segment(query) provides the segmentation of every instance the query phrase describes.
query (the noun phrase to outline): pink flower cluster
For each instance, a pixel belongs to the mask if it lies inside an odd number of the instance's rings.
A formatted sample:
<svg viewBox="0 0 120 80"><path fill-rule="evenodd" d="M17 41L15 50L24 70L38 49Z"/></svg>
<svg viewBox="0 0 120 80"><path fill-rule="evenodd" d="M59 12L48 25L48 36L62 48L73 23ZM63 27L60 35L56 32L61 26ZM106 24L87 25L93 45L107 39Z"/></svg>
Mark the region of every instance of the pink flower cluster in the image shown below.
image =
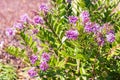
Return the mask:
<svg viewBox="0 0 120 80"><path fill-rule="evenodd" d="M43 54L42 52L41 61L42 61L40 65L41 66L39 66L42 71L46 71L49 67L47 63L50 59L50 55L48 53L44 52Z"/></svg>
<svg viewBox="0 0 120 80"><path fill-rule="evenodd" d="M39 68L43 71L44 71L48 70L49 66L47 62L50 60L50 55L48 53L44 52L43 54L42 52L41 58L41 62L39 66ZM36 73L35 68L33 68L28 71L29 76L33 77L37 75L37 71ZM34 55L32 55L31 57L30 55L30 60L31 64L35 64L35 63L38 59L38 57Z"/></svg>
<svg viewBox="0 0 120 80"><path fill-rule="evenodd" d="M98 43L98 45L103 46L105 41L105 37L106 37L106 41L110 42L111 43L115 41L115 35L113 29L109 28L112 27L107 23L102 26L101 27L98 23L92 22L91 23L89 16L90 18L90 15L88 11L84 11L81 13L81 17L84 27L84 31L88 33L92 33L90 32L94 33L95 37L96 35L96 40ZM107 34L104 34L105 33ZM104 36L105 35L107 36Z"/></svg>
<svg viewBox="0 0 120 80"><path fill-rule="evenodd" d="M69 39L76 40L78 38L79 32L76 30L71 29L71 30L66 31L66 37Z"/></svg>

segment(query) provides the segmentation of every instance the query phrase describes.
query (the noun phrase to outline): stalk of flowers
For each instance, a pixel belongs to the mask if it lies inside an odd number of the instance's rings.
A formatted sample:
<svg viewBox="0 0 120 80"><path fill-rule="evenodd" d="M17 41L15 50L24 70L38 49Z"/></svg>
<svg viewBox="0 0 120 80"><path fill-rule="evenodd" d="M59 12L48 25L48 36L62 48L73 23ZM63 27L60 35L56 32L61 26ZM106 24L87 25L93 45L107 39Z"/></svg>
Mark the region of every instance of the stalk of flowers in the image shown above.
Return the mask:
<svg viewBox="0 0 120 80"><path fill-rule="evenodd" d="M16 32L17 32L15 28L7 28L5 33L7 33L5 34L9 37L15 36Z"/></svg>
<svg viewBox="0 0 120 80"><path fill-rule="evenodd" d="M39 58L35 55L31 55L33 56L30 56L30 60L31 64L35 64L35 63L38 59Z"/></svg>
<svg viewBox="0 0 120 80"><path fill-rule="evenodd" d="M14 23L13 27L14 27L18 29L23 29L24 27L25 26L21 23L17 22L18 23Z"/></svg>
<svg viewBox="0 0 120 80"><path fill-rule="evenodd" d="M78 30L71 29L71 30L66 31L66 36L68 39L75 40L77 39L79 34Z"/></svg>
<svg viewBox="0 0 120 80"><path fill-rule="evenodd" d="M28 75L32 78L36 76L37 76L37 71L35 71L35 67L34 67L29 70L28 71Z"/></svg>
<svg viewBox="0 0 120 80"><path fill-rule="evenodd" d="M42 26L44 23L44 22L43 18L38 15L36 15L35 17L34 15L33 21L35 25L41 24Z"/></svg>
<svg viewBox="0 0 120 80"><path fill-rule="evenodd" d="M23 23L29 23L30 18L29 18L28 14L24 13L26 14L24 14L20 16L20 20L19 21Z"/></svg>
<svg viewBox="0 0 120 80"><path fill-rule="evenodd" d="M46 15L49 11L49 9L47 5L46 4L42 4L39 6L39 10L42 12L44 12L42 13Z"/></svg>
<svg viewBox="0 0 120 80"><path fill-rule="evenodd" d="M103 46L105 42L105 40L103 36L104 35L99 32L97 32L95 36L96 36L95 40L96 40L99 46Z"/></svg>
<svg viewBox="0 0 120 80"><path fill-rule="evenodd" d="M42 52L41 59L41 63L39 67L42 71L46 71L49 67L48 63L47 63L50 59L50 55L48 53L44 52L43 54Z"/></svg>
<svg viewBox="0 0 120 80"><path fill-rule="evenodd" d="M78 20L78 17L74 16L70 16L68 17L69 21L70 24L74 24L75 25Z"/></svg>
<svg viewBox="0 0 120 80"><path fill-rule="evenodd" d="M111 43L115 41L115 34L113 30L112 30L106 34L106 37L107 41Z"/></svg>
<svg viewBox="0 0 120 80"><path fill-rule="evenodd" d="M90 15L88 11L82 11L80 16L82 20L82 22L84 25L88 22L90 21L89 15L90 17Z"/></svg>

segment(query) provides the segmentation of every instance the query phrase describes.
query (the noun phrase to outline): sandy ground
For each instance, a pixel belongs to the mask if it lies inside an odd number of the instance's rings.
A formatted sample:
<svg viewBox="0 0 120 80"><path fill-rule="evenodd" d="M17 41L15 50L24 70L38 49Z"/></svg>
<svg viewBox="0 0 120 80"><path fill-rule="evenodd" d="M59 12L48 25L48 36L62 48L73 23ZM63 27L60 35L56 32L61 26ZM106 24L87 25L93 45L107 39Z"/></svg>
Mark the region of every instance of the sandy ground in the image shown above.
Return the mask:
<svg viewBox="0 0 120 80"><path fill-rule="evenodd" d="M0 0L0 36L6 27L11 27L14 22L19 19L20 15L25 14L23 13L28 13L30 15L33 13L30 11L35 10L37 10L40 4L42 3L46 3L49 1L45 0Z"/></svg>

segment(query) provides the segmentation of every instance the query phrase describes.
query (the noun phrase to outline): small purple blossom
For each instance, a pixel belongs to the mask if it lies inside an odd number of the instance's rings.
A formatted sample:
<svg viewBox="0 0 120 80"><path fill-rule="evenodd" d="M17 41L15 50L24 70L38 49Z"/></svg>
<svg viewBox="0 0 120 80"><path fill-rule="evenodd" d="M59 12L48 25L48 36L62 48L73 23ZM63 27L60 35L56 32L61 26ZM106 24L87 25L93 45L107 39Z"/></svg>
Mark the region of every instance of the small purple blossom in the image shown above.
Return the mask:
<svg viewBox="0 0 120 80"><path fill-rule="evenodd" d="M40 10L46 13L49 11L47 10L49 10L47 5L43 4L41 4L39 8Z"/></svg>
<svg viewBox="0 0 120 80"><path fill-rule="evenodd" d="M72 24L76 24L76 23L78 20L79 19L75 16L69 16L69 22Z"/></svg>
<svg viewBox="0 0 120 80"><path fill-rule="evenodd" d="M74 29L66 31L66 37L69 39L76 40L78 38L79 32L76 30L72 30Z"/></svg>
<svg viewBox="0 0 120 80"><path fill-rule="evenodd" d="M28 23L29 19L30 19L28 15L29 14L22 14L24 15L20 16L20 21L24 23Z"/></svg>
<svg viewBox="0 0 120 80"><path fill-rule="evenodd" d="M108 42L112 43L113 42L115 41L115 36L114 32L110 31L112 32L107 33L106 37Z"/></svg>
<svg viewBox="0 0 120 80"><path fill-rule="evenodd" d="M84 28L85 32L88 32L89 33L93 31L92 26L93 26L92 22L88 22L86 23Z"/></svg>
<svg viewBox="0 0 120 80"><path fill-rule="evenodd" d="M37 73L33 67L32 70L31 68L28 72L28 74L30 77L34 77L38 74Z"/></svg>
<svg viewBox="0 0 120 80"><path fill-rule="evenodd" d="M89 15L90 17L90 15L88 11L83 11L80 16L81 16L83 24L85 24L90 21Z"/></svg>
<svg viewBox="0 0 120 80"><path fill-rule="evenodd" d="M43 63L42 61L39 67L42 71L46 71L49 67L49 66L45 60Z"/></svg>
<svg viewBox="0 0 120 80"><path fill-rule="evenodd" d="M39 24L43 25L44 23L44 22L43 18L37 15L37 17L36 15L33 19L35 24Z"/></svg>
<svg viewBox="0 0 120 80"><path fill-rule="evenodd" d="M33 34L36 34L40 31L37 29L33 29L32 32L33 30Z"/></svg>
<svg viewBox="0 0 120 80"><path fill-rule="evenodd" d="M7 28L6 31L6 35L9 36L15 36L16 30L13 28Z"/></svg>
<svg viewBox="0 0 120 80"><path fill-rule="evenodd" d="M47 61L46 62L50 60L50 55L49 54L44 52L41 57L43 61Z"/></svg>
<svg viewBox="0 0 120 80"><path fill-rule="evenodd" d="M67 0L67 3L71 3L72 0Z"/></svg>
<svg viewBox="0 0 120 80"><path fill-rule="evenodd" d="M32 64L36 64L35 63L38 59L38 57L34 55L33 55L31 56L30 57L30 61Z"/></svg>
<svg viewBox="0 0 120 80"><path fill-rule="evenodd" d="M92 26L92 32L97 33L95 32L99 31L100 27L100 25L96 23L95 22Z"/></svg>
<svg viewBox="0 0 120 80"><path fill-rule="evenodd" d="M98 32L97 34L96 32L96 39L99 46L103 46L105 42L104 38L102 34Z"/></svg>
<svg viewBox="0 0 120 80"><path fill-rule="evenodd" d="M23 29L23 24L21 23L16 23L13 25L15 28L22 29Z"/></svg>

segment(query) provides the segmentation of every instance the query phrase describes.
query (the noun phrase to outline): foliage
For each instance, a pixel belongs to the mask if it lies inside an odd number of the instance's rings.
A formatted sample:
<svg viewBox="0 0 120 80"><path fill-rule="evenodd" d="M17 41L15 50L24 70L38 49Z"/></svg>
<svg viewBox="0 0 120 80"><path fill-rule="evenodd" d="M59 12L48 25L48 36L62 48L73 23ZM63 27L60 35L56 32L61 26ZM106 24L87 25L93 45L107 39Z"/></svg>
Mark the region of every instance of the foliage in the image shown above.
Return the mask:
<svg viewBox="0 0 120 80"><path fill-rule="evenodd" d="M33 67L37 68L38 75L39 75L42 80L46 79L53 80L57 79L66 80L76 80L74 79L83 80L93 79L100 80L119 80L120 76L120 68L119 53L119 49L118 45L120 44L119 36L120 18L120 12L113 12L114 8L117 6L120 1L118 0L96 0L73 0L73 1L69 3L64 0L54 0L50 2L52 6L54 7L47 12L39 12L39 16L42 16L44 21L44 26L43 24L39 24L35 25L31 23L25 23L24 25L25 27L21 30L17 30L21 32L20 33L16 35L20 37L21 45L25 47L20 48L16 48L15 46L8 47L7 46L6 51L13 55L22 59L32 66ZM115 31L116 36L116 40L112 43L107 42L106 38L103 46L98 45L96 38L99 37L94 34L96 33L88 33L84 31L85 26L82 21L80 14L84 11L89 11L90 15L90 21L99 24L102 26L107 23L111 25L107 27L111 28L110 26L112 26ZM49 64L49 69L47 64L44 64L45 70L39 69L39 64L43 61L41 55L45 52L46 52L51 55L50 61L46 62ZM79 35L73 33L74 37L77 35L77 38L70 39L67 35L67 34L68 29L74 32L74 29L78 31ZM29 60L31 55L33 55L33 54L38 56L38 60L35 64L31 64ZM69 16L76 16L78 17L78 21L74 24L70 23L69 18ZM32 29L39 29L38 33L34 34L27 34L30 30L34 30ZM106 34L108 34L107 29L106 32L104 30L102 36L105 38ZM34 41L37 39L39 41ZM114 58L117 56L118 58Z"/></svg>
<svg viewBox="0 0 120 80"><path fill-rule="evenodd" d="M17 78L17 76L15 70L12 66L0 63L0 80L16 80Z"/></svg>

